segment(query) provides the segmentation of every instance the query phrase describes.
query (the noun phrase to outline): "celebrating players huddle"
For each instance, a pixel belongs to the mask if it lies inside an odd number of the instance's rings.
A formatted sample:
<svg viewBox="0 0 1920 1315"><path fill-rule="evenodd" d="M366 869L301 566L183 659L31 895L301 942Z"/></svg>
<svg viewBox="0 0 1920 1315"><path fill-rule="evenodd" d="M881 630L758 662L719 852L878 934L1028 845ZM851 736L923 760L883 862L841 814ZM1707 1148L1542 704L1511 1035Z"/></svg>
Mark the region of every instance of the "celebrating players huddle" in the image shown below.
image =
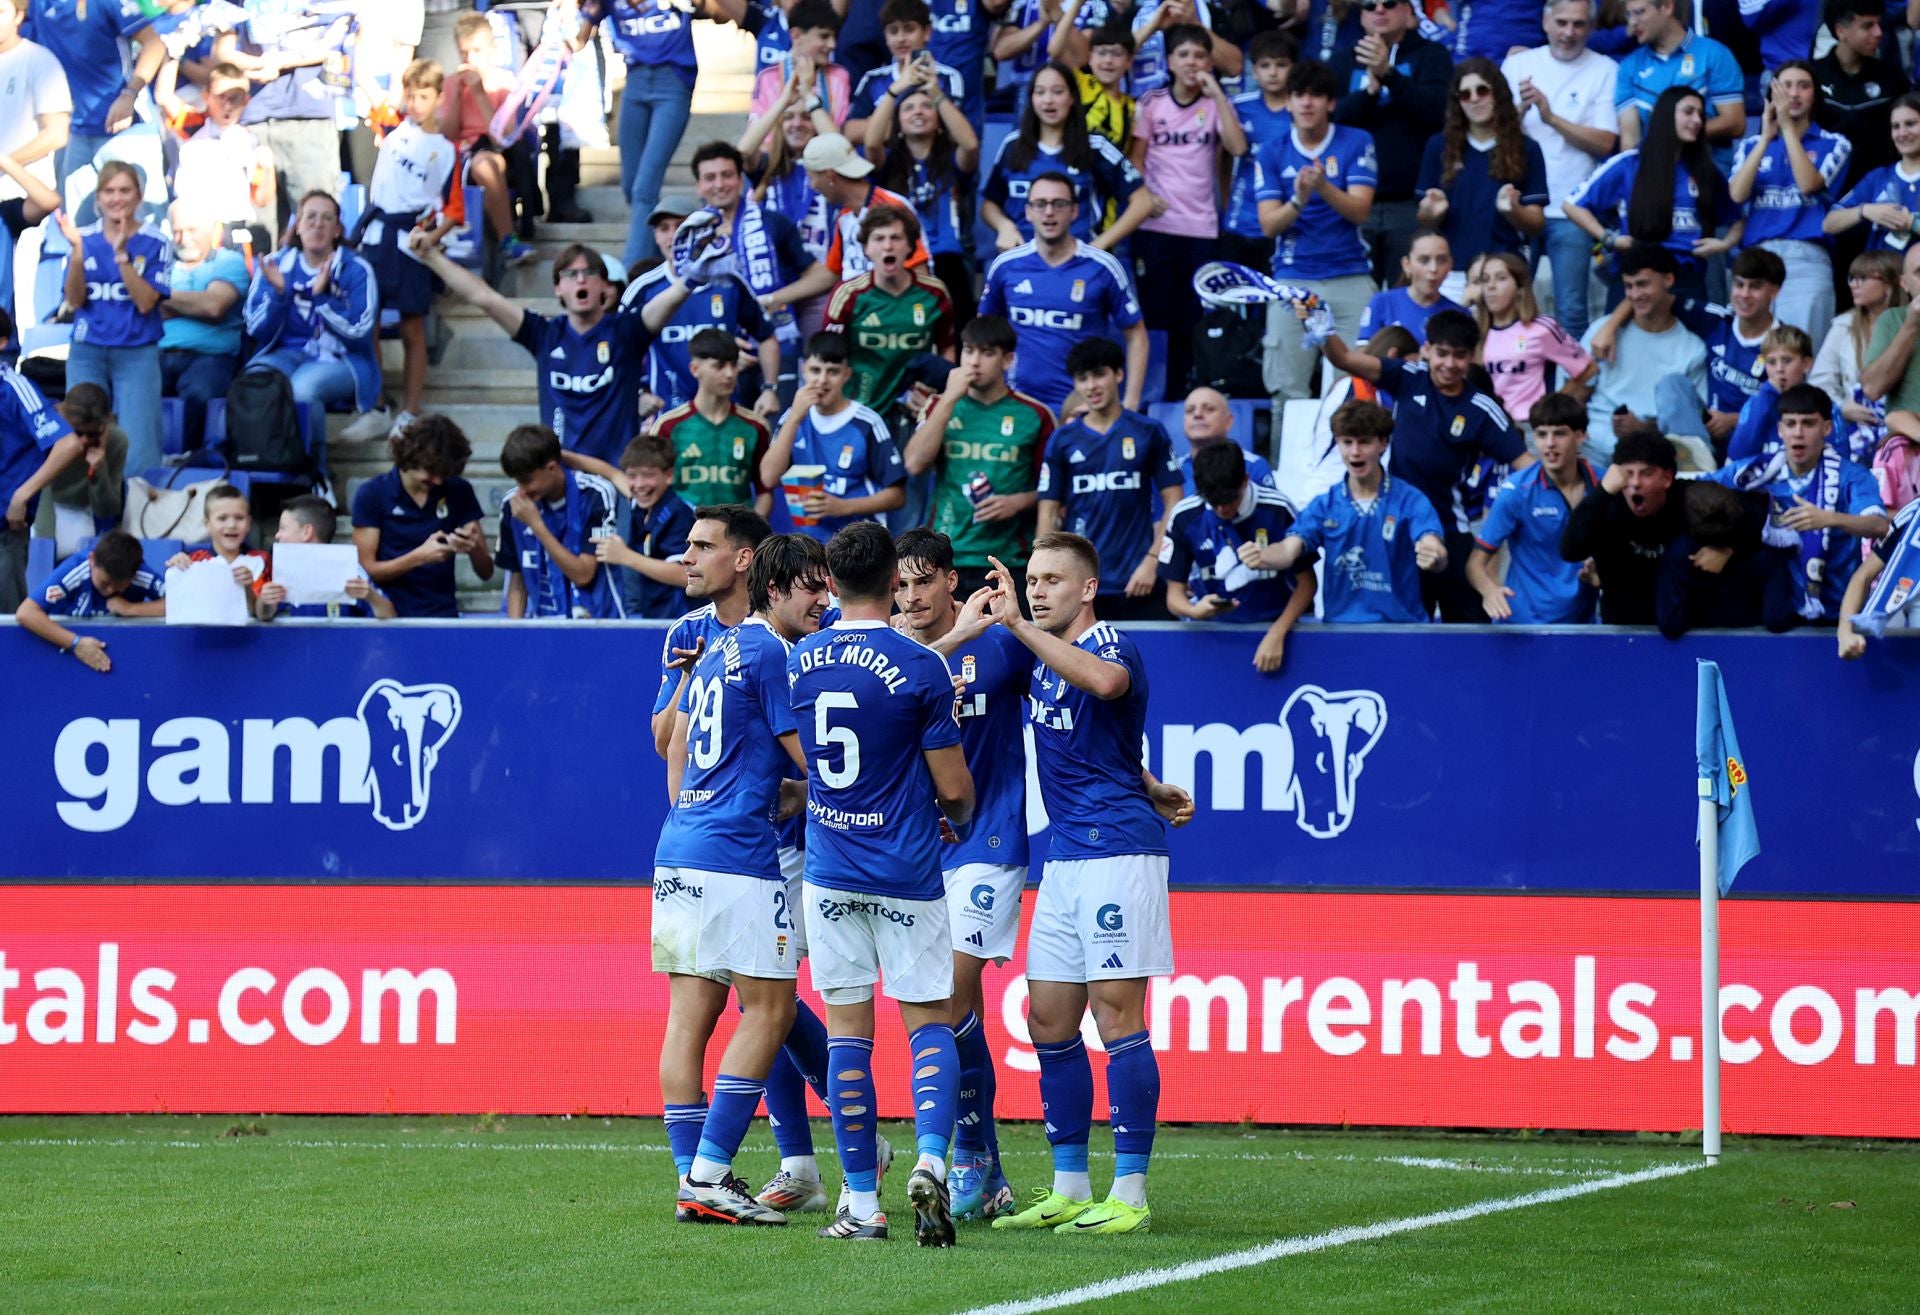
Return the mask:
<svg viewBox="0 0 1920 1315"><path fill-rule="evenodd" d="M1099 559L1086 539L1055 533L1036 540L1024 585L1030 621L1004 565L962 604L948 538L922 529L895 539L871 521L846 526L823 547L806 535L774 535L749 507L700 507L687 553L690 598L706 601L668 631L653 733L667 760L671 808L656 849L652 965L670 978L670 1012L660 1060L666 1124L679 1178L680 1221L784 1226L790 1213L827 1208L806 1111L807 1085L828 1108L845 1180L826 1239L886 1240L889 1226L878 1197L893 1149L877 1131L874 986L897 1002L908 1037L917 1158L906 1188L921 1246L953 1246L956 1219L988 1218L994 1228L1106 1234L1147 1229L1146 1180L1160 1085L1144 1017L1148 979L1173 970L1165 828L1191 820L1191 798L1145 771L1140 750L1149 688L1136 647L1093 615ZM994 1127L995 1075L981 1022L983 969L1012 957L1027 866L1025 726L1034 731L1041 794L1054 828L1028 942L1030 1018L1055 1177L1021 1209L1002 1170ZM1117 1165L1111 1194L1096 1203L1087 1171L1094 1083L1079 1024L1090 1003L1105 1050ZM782 1161L759 1194L732 1167L763 1098ZM731 989L741 1012L708 1101L702 1090L705 1051ZM810 954L826 1022L795 996L799 960Z"/></svg>

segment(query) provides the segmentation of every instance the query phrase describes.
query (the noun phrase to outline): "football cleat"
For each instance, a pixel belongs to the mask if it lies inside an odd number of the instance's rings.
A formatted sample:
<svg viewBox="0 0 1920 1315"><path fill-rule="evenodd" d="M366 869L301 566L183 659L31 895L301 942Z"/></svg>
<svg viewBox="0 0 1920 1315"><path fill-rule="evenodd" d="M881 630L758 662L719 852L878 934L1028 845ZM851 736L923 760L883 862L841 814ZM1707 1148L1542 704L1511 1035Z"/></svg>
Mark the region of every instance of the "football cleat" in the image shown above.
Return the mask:
<svg viewBox="0 0 1920 1315"><path fill-rule="evenodd" d="M1066 1197L1048 1188L1034 1188L1027 1207L1015 1213L1002 1214L994 1219L992 1225L996 1229L1025 1230L1052 1228L1075 1219L1093 1207L1092 1199L1080 1200Z"/></svg>
<svg viewBox="0 0 1920 1315"><path fill-rule="evenodd" d="M876 1134L876 1178L875 1189L877 1197L883 1189L885 1177L891 1165L894 1153L891 1144L884 1135ZM844 1179L835 1207L835 1215L849 1210L851 1203L851 1189Z"/></svg>
<svg viewBox="0 0 1920 1315"><path fill-rule="evenodd" d="M798 1175L783 1169L763 1188L756 1198L761 1206L787 1214L805 1212L825 1212L829 1205L822 1180L816 1176Z"/></svg>
<svg viewBox="0 0 1920 1315"><path fill-rule="evenodd" d="M751 1196L748 1183L737 1176L730 1176L718 1183L702 1183L689 1178L684 1180L676 1201L676 1222L763 1226L785 1226L785 1215L762 1205Z"/></svg>
<svg viewBox="0 0 1920 1315"><path fill-rule="evenodd" d="M818 1237L841 1240L889 1240L887 1214L878 1211L873 1215L865 1219L856 1218L850 1210L842 1209L831 1224L818 1230Z"/></svg>
<svg viewBox="0 0 1920 1315"><path fill-rule="evenodd" d="M1080 1214L1075 1219L1057 1226L1054 1231L1060 1234L1128 1233L1149 1231L1151 1219L1150 1211L1146 1206L1136 1207L1110 1195L1106 1200Z"/></svg>
<svg viewBox="0 0 1920 1315"><path fill-rule="evenodd" d="M980 1217L990 1220L1015 1211L1015 1196L997 1161L987 1181L980 1209Z"/></svg>
<svg viewBox="0 0 1920 1315"><path fill-rule="evenodd" d="M926 1168L916 1167L908 1182L908 1196L915 1213L915 1239L922 1247L952 1247L955 1243L955 1230L948 1187Z"/></svg>
<svg viewBox="0 0 1920 1315"><path fill-rule="evenodd" d="M952 1214L958 1219L973 1219L981 1216L988 1174L993 1164L989 1157L969 1155L964 1157L956 1154L949 1171L948 1186L951 1192Z"/></svg>

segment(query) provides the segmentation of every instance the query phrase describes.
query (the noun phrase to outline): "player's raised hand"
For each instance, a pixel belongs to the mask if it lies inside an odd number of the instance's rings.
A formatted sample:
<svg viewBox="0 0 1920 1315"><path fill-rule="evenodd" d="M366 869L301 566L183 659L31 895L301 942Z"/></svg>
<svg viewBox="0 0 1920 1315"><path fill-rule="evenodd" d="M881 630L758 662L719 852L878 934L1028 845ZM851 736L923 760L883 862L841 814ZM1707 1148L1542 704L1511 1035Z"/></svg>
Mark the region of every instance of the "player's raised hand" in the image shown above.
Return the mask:
<svg viewBox="0 0 1920 1315"><path fill-rule="evenodd" d="M986 632L998 620L992 605L1000 595L994 588L984 587L977 590L967 599L958 612L951 633L958 636L956 643L966 643Z"/></svg>
<svg viewBox="0 0 1920 1315"><path fill-rule="evenodd" d="M692 648L672 648L672 659L667 664L668 668L690 673L704 653L706 645L705 637L698 638Z"/></svg>
<svg viewBox="0 0 1920 1315"><path fill-rule="evenodd" d="M1013 624L1019 617L1018 597L1012 575L1006 566L998 558L989 555L991 567L988 577L992 584L990 595L987 605L994 620L1007 625Z"/></svg>

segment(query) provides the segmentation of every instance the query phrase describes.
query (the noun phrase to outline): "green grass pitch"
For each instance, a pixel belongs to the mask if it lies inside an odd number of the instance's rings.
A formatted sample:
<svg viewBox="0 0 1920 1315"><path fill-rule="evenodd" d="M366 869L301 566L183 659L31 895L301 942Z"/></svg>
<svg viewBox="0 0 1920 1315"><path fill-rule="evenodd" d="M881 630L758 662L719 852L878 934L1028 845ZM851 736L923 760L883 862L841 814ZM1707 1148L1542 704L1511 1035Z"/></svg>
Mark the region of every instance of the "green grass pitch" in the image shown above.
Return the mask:
<svg viewBox="0 0 1920 1315"><path fill-rule="evenodd" d="M1110 1279L1125 1287L1157 1272L1292 1239L1316 1239L1262 1263L1103 1296L1097 1309L1120 1312L1435 1311L1892 1311L1920 1309L1920 1146L1731 1141L1720 1166L1452 1220L1422 1218L1698 1161L1698 1148L1648 1140L1430 1137L1163 1129L1152 1173L1153 1232L1142 1236L1071 1239L963 1225L957 1249L925 1252L912 1244L903 1159L882 1193L896 1230L889 1244L828 1243L813 1236L823 1216L800 1216L784 1231L685 1226L672 1222L672 1170L657 1121L596 1119L0 1118L0 1311L606 1311L930 1314L1042 1299ZM1045 1181L1045 1141L1029 1125L1002 1128L1004 1158L1018 1191ZM771 1144L756 1130L739 1164L756 1185L776 1166ZM1332 1231L1397 1222L1398 1231L1355 1239ZM1112 1170L1095 1131L1095 1191ZM887 1128L897 1146L911 1146L910 1128Z"/></svg>

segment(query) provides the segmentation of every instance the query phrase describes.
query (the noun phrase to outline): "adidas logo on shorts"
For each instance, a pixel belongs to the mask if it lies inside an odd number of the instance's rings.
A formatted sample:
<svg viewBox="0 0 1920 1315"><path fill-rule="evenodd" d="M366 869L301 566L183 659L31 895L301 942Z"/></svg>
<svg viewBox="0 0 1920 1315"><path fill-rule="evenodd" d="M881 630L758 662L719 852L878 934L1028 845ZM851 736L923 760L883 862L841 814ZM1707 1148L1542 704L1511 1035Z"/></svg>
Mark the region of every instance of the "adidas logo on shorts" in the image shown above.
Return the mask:
<svg viewBox="0 0 1920 1315"><path fill-rule="evenodd" d="M1107 958L1100 966L1104 969L1119 969L1125 967L1117 951Z"/></svg>
<svg viewBox="0 0 1920 1315"><path fill-rule="evenodd" d="M966 938L965 942L978 948L984 948L984 942L982 933L978 931Z"/></svg>

